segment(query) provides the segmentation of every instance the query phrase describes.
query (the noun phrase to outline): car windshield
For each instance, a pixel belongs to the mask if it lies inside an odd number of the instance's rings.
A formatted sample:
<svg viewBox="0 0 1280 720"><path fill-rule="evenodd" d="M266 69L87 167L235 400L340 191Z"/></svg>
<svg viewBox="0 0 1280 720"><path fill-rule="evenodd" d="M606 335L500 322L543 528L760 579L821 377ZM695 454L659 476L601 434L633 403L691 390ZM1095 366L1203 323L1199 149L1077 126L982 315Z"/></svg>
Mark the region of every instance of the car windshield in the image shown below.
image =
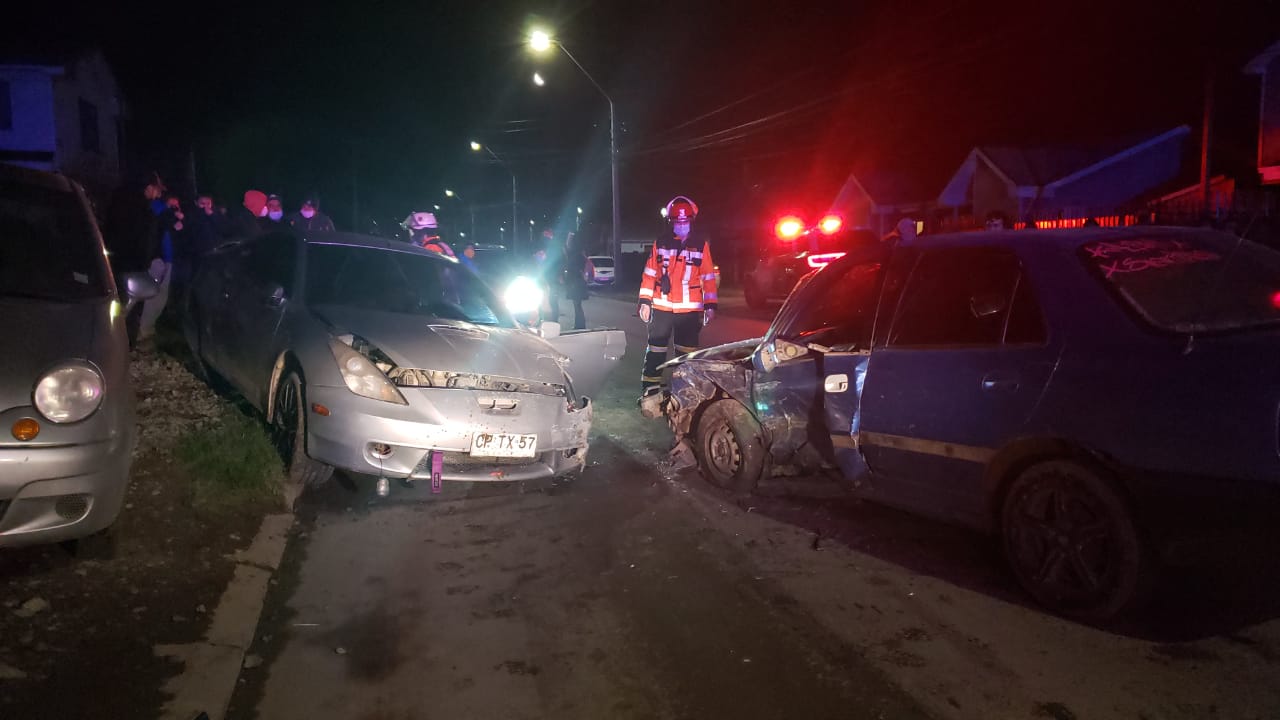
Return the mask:
<svg viewBox="0 0 1280 720"><path fill-rule="evenodd" d="M357 309L428 316L487 325L511 326L512 322L483 282L465 268L449 260L402 251L343 245L310 245L307 259L307 303L313 306L332 305Z"/></svg>
<svg viewBox="0 0 1280 720"><path fill-rule="evenodd" d="M1226 234L1206 233L1091 242L1081 247L1081 258L1143 319L1157 328L1184 333L1236 330L1280 322L1280 252Z"/></svg>
<svg viewBox="0 0 1280 720"><path fill-rule="evenodd" d="M25 297L64 302L76 302L109 296L110 287L102 245L93 229L87 212L75 193L28 183L0 179L0 296Z"/></svg>

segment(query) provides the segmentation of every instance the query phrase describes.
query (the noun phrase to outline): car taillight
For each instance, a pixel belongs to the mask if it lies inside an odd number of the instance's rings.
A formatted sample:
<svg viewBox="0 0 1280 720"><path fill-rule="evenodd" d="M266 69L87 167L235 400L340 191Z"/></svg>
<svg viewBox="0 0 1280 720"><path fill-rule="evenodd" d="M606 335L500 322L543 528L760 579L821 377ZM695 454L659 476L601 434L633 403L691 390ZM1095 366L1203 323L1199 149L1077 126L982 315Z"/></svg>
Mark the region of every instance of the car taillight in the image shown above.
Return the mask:
<svg viewBox="0 0 1280 720"><path fill-rule="evenodd" d="M819 268L837 260L846 254L842 252L836 252L832 253L826 253L809 255L807 258L808 265L813 268Z"/></svg>
<svg viewBox="0 0 1280 720"><path fill-rule="evenodd" d="M785 241L790 241L795 239L803 233L804 229L804 224L800 217L792 215L781 217L775 226L775 232L778 238Z"/></svg>
<svg viewBox="0 0 1280 720"><path fill-rule="evenodd" d="M843 221L840 216L833 214L828 214L823 218L819 224L820 231L825 235L832 235L841 229Z"/></svg>

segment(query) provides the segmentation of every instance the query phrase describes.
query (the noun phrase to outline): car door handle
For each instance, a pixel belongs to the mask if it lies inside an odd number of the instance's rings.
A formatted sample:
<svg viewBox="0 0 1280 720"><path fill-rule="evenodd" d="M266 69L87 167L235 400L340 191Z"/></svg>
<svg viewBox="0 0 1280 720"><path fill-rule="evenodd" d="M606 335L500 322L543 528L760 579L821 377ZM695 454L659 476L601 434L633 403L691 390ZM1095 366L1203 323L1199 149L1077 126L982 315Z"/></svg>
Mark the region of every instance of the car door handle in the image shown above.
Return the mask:
<svg viewBox="0 0 1280 720"><path fill-rule="evenodd" d="M1018 390L1020 385L1018 378L1012 375L1007 375L993 372L984 376L981 383L983 389L989 391L1002 391L1009 392Z"/></svg>
<svg viewBox="0 0 1280 720"><path fill-rule="evenodd" d="M848 378L846 374L841 373L827 376L824 381L824 390L828 393L844 393L848 388Z"/></svg>

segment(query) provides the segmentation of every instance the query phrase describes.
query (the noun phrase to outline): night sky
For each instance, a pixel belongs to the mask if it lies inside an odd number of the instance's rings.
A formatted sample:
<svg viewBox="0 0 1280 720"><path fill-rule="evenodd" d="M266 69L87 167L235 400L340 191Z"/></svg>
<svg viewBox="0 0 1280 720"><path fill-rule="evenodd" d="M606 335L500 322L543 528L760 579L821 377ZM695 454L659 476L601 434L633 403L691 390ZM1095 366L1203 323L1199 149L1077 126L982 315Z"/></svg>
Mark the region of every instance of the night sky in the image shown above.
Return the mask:
<svg viewBox="0 0 1280 720"><path fill-rule="evenodd" d="M586 207L588 224L608 218L607 109L603 99L562 54L535 58L522 44L530 26L549 28L613 97L622 126L624 235L650 235L658 229L658 209L673 193L691 194L712 222L754 216L786 204L820 205L830 200L851 168L901 175L934 194L975 144L1082 144L1190 124L1197 141L1206 71L1217 79L1215 153L1221 170L1248 170L1256 138L1257 79L1240 74L1243 63L1280 37L1280 1L1237 4L1182 3L684 2L510 2L503 0L410 3L155 3L127 11L112 3L46 3L6 16L5 43L97 44L115 68L132 111L130 141L144 162L177 177L189 150L194 152L199 183L232 204L248 186L283 194L291 210L304 194L316 194L340 225L351 225L354 193L362 216L386 222L438 202L447 221L469 226L468 205L476 205L480 239L495 239L510 215L510 174L467 148L473 138L491 145L514 168L520 184L522 237L532 216L540 226L569 221L577 205ZM549 82L539 89L530 80L535 69ZM463 200L445 200L443 188L455 189Z"/></svg>

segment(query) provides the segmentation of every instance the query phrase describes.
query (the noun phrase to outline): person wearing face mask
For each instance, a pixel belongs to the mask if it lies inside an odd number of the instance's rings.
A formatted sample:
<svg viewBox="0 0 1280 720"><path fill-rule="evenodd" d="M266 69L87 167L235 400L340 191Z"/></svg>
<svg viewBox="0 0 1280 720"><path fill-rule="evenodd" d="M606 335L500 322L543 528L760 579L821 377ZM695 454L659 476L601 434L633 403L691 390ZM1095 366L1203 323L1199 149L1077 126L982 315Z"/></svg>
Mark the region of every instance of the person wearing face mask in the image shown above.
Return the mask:
<svg viewBox="0 0 1280 720"><path fill-rule="evenodd" d="M326 232L331 232L335 230L332 220L325 214L319 211L314 200L309 198L304 200L297 214L291 217L289 221L294 230L301 233Z"/></svg>
<svg viewBox="0 0 1280 720"><path fill-rule="evenodd" d="M648 342L642 374L642 390L647 393L661 384L662 374L657 368L666 361L668 344L673 335L677 354L686 354L697 350L701 328L714 318L718 299L716 279L709 244L692 234L692 224L698 213L696 203L684 196L677 196L667 206L664 213L671 231L658 238L646 263L639 293L638 315L648 326Z"/></svg>
<svg viewBox="0 0 1280 720"><path fill-rule="evenodd" d="M264 232L269 232L288 228L290 224L284 221L284 215L282 199L279 195L272 194L268 196L265 208L265 213L261 219L261 225Z"/></svg>

